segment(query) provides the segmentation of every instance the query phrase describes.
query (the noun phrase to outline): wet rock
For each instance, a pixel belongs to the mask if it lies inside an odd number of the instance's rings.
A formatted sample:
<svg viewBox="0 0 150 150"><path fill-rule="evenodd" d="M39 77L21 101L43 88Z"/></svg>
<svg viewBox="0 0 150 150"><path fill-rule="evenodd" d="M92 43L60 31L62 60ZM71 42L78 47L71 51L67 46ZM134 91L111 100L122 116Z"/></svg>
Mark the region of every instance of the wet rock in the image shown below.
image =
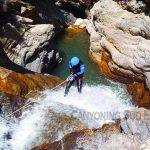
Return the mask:
<svg viewBox="0 0 150 150"><path fill-rule="evenodd" d="M121 120L121 124L120 125L122 129L123 133L128 134L137 135L135 136L139 137L139 139L143 141L144 140L145 140L149 137L150 133L150 119L149 121L150 115L150 111L143 108L138 108L134 110L129 112L126 112L125 117L125 118Z"/></svg>
<svg viewBox="0 0 150 150"><path fill-rule="evenodd" d="M55 112L49 108L47 112L48 113L44 115L46 116L44 117L49 116L49 120L48 118L44 124L44 130L42 132L41 138L43 142L48 143L52 143L60 139L65 135L72 132L79 130L85 129L86 127L86 125L82 123L82 122L77 119L66 115L62 113L59 113Z"/></svg>
<svg viewBox="0 0 150 150"><path fill-rule="evenodd" d="M45 75L35 74L25 74L17 73L13 71L0 67L0 91L2 91L9 94L19 96L23 96L27 94L32 91L41 90L42 90L47 87L47 88L51 88L57 85L62 82L62 80L56 77L49 75L43 76Z"/></svg>
<svg viewBox="0 0 150 150"><path fill-rule="evenodd" d="M54 150L52 149L59 150L63 149L66 150L80 150L78 149L88 150L86 149L95 150L125 150L129 149L136 150L148 150L149 148L149 142L150 124L149 120L150 116L150 111L143 108L135 108L134 110L125 112L125 117L119 120L116 120L116 123L110 124L104 124L102 128L94 129L84 129L80 131L76 131L72 133L70 133L66 135L59 141L57 141L53 143L47 144L43 144L32 149L33 150L40 150L38 149L47 150Z"/></svg>
<svg viewBox="0 0 150 150"><path fill-rule="evenodd" d="M65 149L63 150L78 149L87 149L87 146L89 146L89 149L96 149L98 145L97 144L98 141L101 142L101 140L105 140L112 134L117 134L119 133L119 129L117 125L112 125L112 127L111 129L111 125L106 125L101 129L97 129L89 130L85 129L80 131L74 132L65 136L64 137L62 140L51 144L47 145L48 146L48 150L54 149L58 150L63 147ZM42 148L42 145L41 146Z"/></svg>
<svg viewBox="0 0 150 150"><path fill-rule="evenodd" d="M41 96L42 95L37 92L46 88L52 88L62 82L62 80L56 77L50 75L32 74L34 73L27 74L17 73L13 71L0 67L0 116L1 114L0 119L8 120L9 122L9 118L5 117L10 113L15 112L15 111L23 106L27 100L27 99L32 97L33 98ZM18 117L21 115L21 111L17 112L12 116Z"/></svg>
<svg viewBox="0 0 150 150"><path fill-rule="evenodd" d="M133 98L134 101L133 102L139 106L146 108L149 108L150 106L149 91L144 84L145 83L141 83L135 82L131 84L129 84L127 85L127 89L129 93Z"/></svg>
<svg viewBox="0 0 150 150"><path fill-rule="evenodd" d="M0 104L0 114L2 114L2 104Z"/></svg>
<svg viewBox="0 0 150 150"><path fill-rule="evenodd" d="M149 83L149 52L150 48L149 37L149 30L150 18L142 14L134 14L122 9L117 3L112 0L102 0L97 2L91 10L91 17L90 22L85 23L87 29L90 34L90 44L91 42L90 50L90 54L98 63L103 73L113 79L119 81L123 83L131 84L137 82L145 84L146 81L146 85L150 90ZM147 105L149 100L147 94L147 99L144 104Z"/></svg>
<svg viewBox="0 0 150 150"><path fill-rule="evenodd" d="M149 150L150 148L150 138L148 138L145 142L144 140L140 147L140 150Z"/></svg>
<svg viewBox="0 0 150 150"><path fill-rule="evenodd" d="M12 139L11 133L9 131L8 133L4 135L4 139L7 139L8 140Z"/></svg>
<svg viewBox="0 0 150 150"><path fill-rule="evenodd" d="M65 136L64 137L62 140L55 142L51 144L44 144L32 149L32 150L36 150L40 149L45 150L54 150L52 149L59 150L63 149L66 150L88 150L86 149L95 150L100 150L98 149L107 150L105 149L110 150L114 149L117 150L123 149L121 150L131 149L135 150L136 149L140 146L140 141L137 137L132 135L128 135L120 134L120 131L118 125L114 124L110 125L106 125L101 128L103 129L84 130L79 131L71 133Z"/></svg>
<svg viewBox="0 0 150 150"><path fill-rule="evenodd" d="M7 121L9 121L9 118L5 117L9 114L7 113L11 113L15 111L19 108L23 106L25 102L25 98L21 97L22 96L17 96L9 94L2 92L0 92L0 120L3 119ZM20 114L20 112L18 112L13 115L13 116L18 117Z"/></svg>

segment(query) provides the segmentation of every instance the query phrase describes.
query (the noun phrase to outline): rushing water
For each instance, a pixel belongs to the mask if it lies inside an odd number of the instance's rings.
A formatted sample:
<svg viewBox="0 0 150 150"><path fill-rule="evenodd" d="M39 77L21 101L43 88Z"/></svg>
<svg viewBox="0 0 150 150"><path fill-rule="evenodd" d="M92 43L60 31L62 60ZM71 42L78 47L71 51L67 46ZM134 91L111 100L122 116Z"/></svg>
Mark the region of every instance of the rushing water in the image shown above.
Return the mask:
<svg viewBox="0 0 150 150"><path fill-rule="evenodd" d="M52 92L48 89L42 92L43 96L39 97L34 105L28 109L24 110L21 116L17 119L12 118L9 123L6 121L2 121L0 125L0 150L28 150L35 146L45 142L52 142L61 138L67 133L84 128L94 128L102 126L105 122L111 122L115 119L123 116L125 110L131 110L134 106L130 102L130 98L127 94L125 88L120 84L114 83L108 80L101 75L96 65L88 58L88 54L89 40L86 32L70 32L66 31L64 35L60 39L57 43L58 49L61 49L62 55L64 60L57 70L53 73L65 79L69 75L68 66L68 61L71 57L75 55L80 57L84 61L86 68L85 78L85 82L82 95L77 93L76 87L72 87L68 96L64 98L64 89L63 87ZM5 135L9 133L11 134L11 139L7 140ZM111 115L116 114L118 115Z"/></svg>

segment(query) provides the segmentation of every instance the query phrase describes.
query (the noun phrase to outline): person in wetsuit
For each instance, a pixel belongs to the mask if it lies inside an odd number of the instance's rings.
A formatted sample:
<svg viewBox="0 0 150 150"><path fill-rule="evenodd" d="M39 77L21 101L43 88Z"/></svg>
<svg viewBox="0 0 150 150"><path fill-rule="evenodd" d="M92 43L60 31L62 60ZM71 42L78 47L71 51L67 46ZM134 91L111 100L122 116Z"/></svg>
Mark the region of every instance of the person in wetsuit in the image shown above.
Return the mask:
<svg viewBox="0 0 150 150"><path fill-rule="evenodd" d="M83 78L85 69L85 67L82 61L77 57L73 57L69 62L69 67L71 74L69 78L67 80L67 84L65 89L65 93L64 97L65 96L69 93L69 90L72 85L76 80L77 82L77 88L79 93L83 92L82 91Z"/></svg>

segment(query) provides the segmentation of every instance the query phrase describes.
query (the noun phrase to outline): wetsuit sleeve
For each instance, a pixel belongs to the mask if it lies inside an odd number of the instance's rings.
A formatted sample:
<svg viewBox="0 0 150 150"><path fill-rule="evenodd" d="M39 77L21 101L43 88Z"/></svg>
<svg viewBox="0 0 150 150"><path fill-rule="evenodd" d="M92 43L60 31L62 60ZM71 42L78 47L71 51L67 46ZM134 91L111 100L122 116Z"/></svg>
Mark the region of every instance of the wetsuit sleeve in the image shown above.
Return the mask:
<svg viewBox="0 0 150 150"><path fill-rule="evenodd" d="M69 63L69 67L71 74L73 72L72 67L70 61Z"/></svg>
<svg viewBox="0 0 150 150"><path fill-rule="evenodd" d="M84 64L83 63L80 67L80 72L77 72L77 75L81 75L84 74L85 68Z"/></svg>

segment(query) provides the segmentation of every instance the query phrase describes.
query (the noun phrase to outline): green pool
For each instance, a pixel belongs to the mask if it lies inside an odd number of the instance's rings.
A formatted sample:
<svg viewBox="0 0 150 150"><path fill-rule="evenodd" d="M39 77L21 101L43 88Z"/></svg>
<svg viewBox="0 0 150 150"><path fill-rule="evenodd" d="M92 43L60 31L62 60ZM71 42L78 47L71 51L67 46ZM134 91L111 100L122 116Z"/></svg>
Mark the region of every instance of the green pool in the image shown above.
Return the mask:
<svg viewBox="0 0 150 150"><path fill-rule="evenodd" d="M66 29L59 37L59 38L55 40L57 47L63 60L57 67L52 74L58 76L65 80L70 73L69 71L68 64L69 60L74 56L76 56L78 57L84 62L85 66L85 75L84 82L90 85L101 84L109 85L110 83L106 78L102 76L97 65L91 60L90 59L88 53L90 45L89 37L88 33L84 30L76 29Z"/></svg>

